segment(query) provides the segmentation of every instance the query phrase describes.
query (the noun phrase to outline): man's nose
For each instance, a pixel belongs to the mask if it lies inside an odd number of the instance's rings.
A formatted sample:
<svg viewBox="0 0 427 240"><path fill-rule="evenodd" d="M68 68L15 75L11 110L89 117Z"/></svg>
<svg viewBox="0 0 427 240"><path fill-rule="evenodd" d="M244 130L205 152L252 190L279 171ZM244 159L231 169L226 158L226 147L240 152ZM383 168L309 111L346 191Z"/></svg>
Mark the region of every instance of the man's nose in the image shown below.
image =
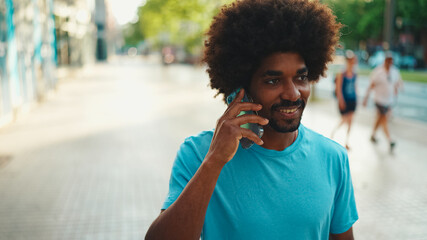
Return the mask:
<svg viewBox="0 0 427 240"><path fill-rule="evenodd" d="M285 100L293 101L293 102L298 100L301 96L301 94L299 90L293 81L285 81L282 86L281 98Z"/></svg>

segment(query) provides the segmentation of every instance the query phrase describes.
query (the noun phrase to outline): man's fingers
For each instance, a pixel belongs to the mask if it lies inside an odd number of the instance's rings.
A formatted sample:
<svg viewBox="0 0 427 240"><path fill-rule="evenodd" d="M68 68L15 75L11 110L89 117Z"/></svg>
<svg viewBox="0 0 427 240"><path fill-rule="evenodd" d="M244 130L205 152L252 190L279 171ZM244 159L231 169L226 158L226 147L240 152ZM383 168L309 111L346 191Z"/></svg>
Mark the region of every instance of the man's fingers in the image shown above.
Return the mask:
<svg viewBox="0 0 427 240"><path fill-rule="evenodd" d="M229 108L225 115L229 118L233 118L237 116L243 111L258 111L262 109L262 105L253 103L245 102L240 102L242 103L237 103Z"/></svg>
<svg viewBox="0 0 427 240"><path fill-rule="evenodd" d="M241 102L244 96L244 92L245 92L243 88L236 94L236 96L233 101L228 105L232 106L235 105L237 103Z"/></svg>
<svg viewBox="0 0 427 240"><path fill-rule="evenodd" d="M251 140L255 143L259 145L262 145L264 143L261 139L261 138L257 137L259 136L257 135L252 131L248 129L241 128L241 136L247 138Z"/></svg>
<svg viewBox="0 0 427 240"><path fill-rule="evenodd" d="M234 99L228 104L228 107L224 113L223 117L224 116L229 115L229 112L233 109L236 104L236 103L240 103L242 100L244 96L244 89L241 89L236 95Z"/></svg>
<svg viewBox="0 0 427 240"><path fill-rule="evenodd" d="M239 126L243 125L247 123L254 123L262 125L264 125L268 124L269 120L265 118L261 117L257 115L251 114L247 114L238 117L232 120L233 123L239 125Z"/></svg>

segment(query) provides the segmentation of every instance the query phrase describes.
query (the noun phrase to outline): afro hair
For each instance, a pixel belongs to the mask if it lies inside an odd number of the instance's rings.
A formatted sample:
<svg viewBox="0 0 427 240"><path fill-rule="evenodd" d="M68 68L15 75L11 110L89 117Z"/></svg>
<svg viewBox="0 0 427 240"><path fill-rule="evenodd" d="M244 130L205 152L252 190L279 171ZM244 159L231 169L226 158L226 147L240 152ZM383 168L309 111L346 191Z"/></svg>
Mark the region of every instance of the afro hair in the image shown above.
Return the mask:
<svg viewBox="0 0 427 240"><path fill-rule="evenodd" d="M308 80L317 81L324 73L327 68L327 63L332 60L332 56L339 39L339 30L342 25L336 22L336 18L328 7L316 1L302 0L239 0L231 4L223 6L219 14L215 16L209 30L208 29L203 61L207 63L207 71L210 77L210 87L218 90L218 94L224 94L224 98L240 87L248 88L252 76L263 59L273 53L278 52L296 52L302 56L308 69Z"/></svg>

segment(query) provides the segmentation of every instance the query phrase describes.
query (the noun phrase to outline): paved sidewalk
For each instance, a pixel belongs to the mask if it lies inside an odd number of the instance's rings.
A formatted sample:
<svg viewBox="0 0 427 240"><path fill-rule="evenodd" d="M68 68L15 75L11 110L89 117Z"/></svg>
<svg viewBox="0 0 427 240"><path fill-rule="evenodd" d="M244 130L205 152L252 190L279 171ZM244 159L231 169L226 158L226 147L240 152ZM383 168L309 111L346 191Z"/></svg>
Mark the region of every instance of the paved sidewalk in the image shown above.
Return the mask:
<svg viewBox="0 0 427 240"><path fill-rule="evenodd" d="M51 240L64 239L142 239L148 227L158 214L167 191L170 170L177 149L185 137L213 127L224 110L220 97L213 99L215 93L207 87L208 79L203 69L180 65L172 65L165 68L155 62L121 58L110 63L94 65L72 73L72 77L62 79L56 93L45 102L14 123L0 129L0 240L19 239ZM420 123L394 118L391 126L393 135L397 141L396 153L390 156L385 139L379 133L379 143L375 145L368 141L374 114L371 109L360 109L357 114L350 141L352 149L349 153L351 168L360 218L354 227L356 239L394 240L427 239L427 177L425 173L427 169L427 125ZM333 100L324 99L309 103L303 118L305 125L327 136L338 121L338 114ZM334 139L341 143L345 133L343 128Z"/></svg>
<svg viewBox="0 0 427 240"><path fill-rule="evenodd" d="M394 155L389 153L389 147L384 135L380 130L378 134L379 142L375 145L369 141L375 115L374 110L360 108L355 116L355 122L351 132L349 158L359 215L360 220L354 225L354 232L356 239L382 239L386 240L393 239L399 240L404 239L427 239L427 221L424 217L427 213L427 178L425 174L427 167L427 128L423 123L394 118L390 125L392 135L397 142ZM332 130L338 122L338 112L335 108L333 99L310 103L303 120L304 124L329 137ZM345 128L343 127L336 135L335 140L343 144L345 137Z"/></svg>

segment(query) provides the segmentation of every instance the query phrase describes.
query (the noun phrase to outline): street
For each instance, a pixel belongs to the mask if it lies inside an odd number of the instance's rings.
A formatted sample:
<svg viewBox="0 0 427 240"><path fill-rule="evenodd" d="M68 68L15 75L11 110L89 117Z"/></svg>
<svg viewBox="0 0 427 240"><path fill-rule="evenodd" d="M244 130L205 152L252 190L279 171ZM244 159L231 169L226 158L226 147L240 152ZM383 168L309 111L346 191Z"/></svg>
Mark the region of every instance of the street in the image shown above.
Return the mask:
<svg viewBox="0 0 427 240"><path fill-rule="evenodd" d="M77 70L68 70L60 80L57 90L45 101L19 117L17 121L0 129L0 240L19 239L51 240L64 239L142 239L151 223L157 216L168 190L169 175L176 152L186 137L214 127L217 120L226 108L221 96L214 98L215 93L208 85L208 77L203 68L186 65L162 66L154 59L116 57L108 63L100 63ZM359 216L359 221L353 226L355 239L371 240L416 240L427 239L427 175L427 122L401 118L396 109L390 127L397 144L394 154L390 154L387 142L381 131L378 135L379 142L373 145L369 140L375 115L374 109L358 106L350 140L349 157ZM309 102L302 121L304 125L328 137L340 118L333 98L323 97L318 100ZM341 127L334 140L342 144L346 131Z"/></svg>

